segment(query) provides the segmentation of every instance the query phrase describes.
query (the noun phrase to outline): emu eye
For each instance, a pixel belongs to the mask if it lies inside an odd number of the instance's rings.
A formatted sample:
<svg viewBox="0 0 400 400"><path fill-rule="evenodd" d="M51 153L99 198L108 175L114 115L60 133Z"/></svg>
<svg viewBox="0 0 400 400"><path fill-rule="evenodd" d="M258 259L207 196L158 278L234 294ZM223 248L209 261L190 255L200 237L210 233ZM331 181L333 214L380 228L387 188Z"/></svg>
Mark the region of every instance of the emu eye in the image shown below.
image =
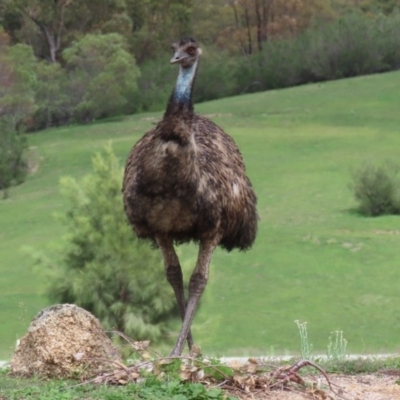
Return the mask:
<svg viewBox="0 0 400 400"><path fill-rule="evenodd" d="M196 51L195 47L190 47L187 49L187 53L191 56L193 56L196 52Z"/></svg>

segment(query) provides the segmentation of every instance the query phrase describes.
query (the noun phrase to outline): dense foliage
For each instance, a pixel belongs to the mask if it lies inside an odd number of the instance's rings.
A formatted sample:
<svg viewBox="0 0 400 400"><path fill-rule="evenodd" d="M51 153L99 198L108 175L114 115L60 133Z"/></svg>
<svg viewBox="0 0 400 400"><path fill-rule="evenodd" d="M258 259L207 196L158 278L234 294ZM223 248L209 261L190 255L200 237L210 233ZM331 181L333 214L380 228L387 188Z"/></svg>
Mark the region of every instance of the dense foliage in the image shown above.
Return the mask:
<svg viewBox="0 0 400 400"><path fill-rule="evenodd" d="M3 193L3 197L5 198L9 195L7 189L12 186L21 183L24 179L27 173L27 165L24 157L24 151L26 148L26 140L24 136L15 130L13 125L11 122L4 119L0 119L0 189Z"/></svg>
<svg viewBox="0 0 400 400"><path fill-rule="evenodd" d="M50 268L49 294L52 301L63 303L74 303L90 311L99 318L106 329L116 329L137 340L148 339L158 341L167 331L168 321L176 314L174 297L165 279L159 253L150 247L148 243L139 241L128 224L123 210L121 188L121 171L116 158L111 149L107 147L105 155L96 154L93 159L93 173L85 177L79 182L69 176L61 179L61 191L69 203L61 219L66 226L68 234L60 251L60 262L52 262L43 257L39 257L38 261Z"/></svg>
<svg viewBox="0 0 400 400"><path fill-rule="evenodd" d="M392 215L400 215L400 167L392 162L388 161L380 166L370 162L363 165L353 172L353 181L350 186L359 205L358 209L360 213L367 216Z"/></svg>
<svg viewBox="0 0 400 400"><path fill-rule="evenodd" d="M244 93L291 86L306 83L399 69L400 63L400 15L396 12L396 0L330 0L257 0L214 1L170 0L161 3L155 0L115 0L98 2L67 0L52 1L24 0L1 0L0 5L0 81L8 83L0 89L0 113L17 113L19 120L31 130L75 122L89 122L95 119L141 111L163 109L176 76L176 71L168 64L170 43L183 35L194 35L205 48L196 93L196 102Z"/></svg>
<svg viewBox="0 0 400 400"><path fill-rule="evenodd" d="M127 44L123 37L115 33L100 35L86 35L63 52L66 67L62 68L58 63L38 62L37 69L36 99L38 107L34 115L31 127L36 129L76 121L82 123L89 122L99 118L131 111L134 105L130 106L129 101L137 91L137 79L140 73L133 56L127 51Z"/></svg>
<svg viewBox="0 0 400 400"><path fill-rule="evenodd" d="M350 13L328 24L322 24L305 31L294 38L268 41L259 53L245 56L232 55L225 51L217 51L212 48L205 48L196 85L195 100L197 102L246 93L288 87L313 82L317 82L400 69L400 13L394 13L387 16L381 14L369 19L358 13ZM168 54L161 59L142 64L142 75L138 83L142 97L141 110L161 110L167 100L177 72L167 64Z"/></svg>

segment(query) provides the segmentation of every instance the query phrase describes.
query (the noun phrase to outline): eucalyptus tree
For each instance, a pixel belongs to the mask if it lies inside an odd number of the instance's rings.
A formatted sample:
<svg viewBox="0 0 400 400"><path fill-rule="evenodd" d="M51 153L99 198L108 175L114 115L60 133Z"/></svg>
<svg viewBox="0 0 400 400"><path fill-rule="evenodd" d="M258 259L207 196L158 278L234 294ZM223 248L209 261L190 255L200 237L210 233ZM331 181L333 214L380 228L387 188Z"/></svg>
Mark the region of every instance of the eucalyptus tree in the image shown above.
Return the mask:
<svg viewBox="0 0 400 400"><path fill-rule="evenodd" d="M94 1L88 0L3 0L3 22L13 34L17 40L29 44L33 47L37 56L47 59L53 62L57 62L63 50L75 40L87 33L96 32L102 32L103 26L109 33L111 24L115 15L123 14L125 10L125 2L121 0L98 0ZM125 16L125 24L130 25L129 17ZM120 30L121 24L114 24Z"/></svg>
<svg viewBox="0 0 400 400"><path fill-rule="evenodd" d="M88 34L80 40L75 42L67 49L63 53L66 71L69 76L69 84L67 88L69 94L73 117L80 122L89 122L98 118L122 113L123 109L128 106L129 100L137 90L137 80L140 74L134 58L128 51L126 42L122 36L116 33L110 33L101 35Z"/></svg>

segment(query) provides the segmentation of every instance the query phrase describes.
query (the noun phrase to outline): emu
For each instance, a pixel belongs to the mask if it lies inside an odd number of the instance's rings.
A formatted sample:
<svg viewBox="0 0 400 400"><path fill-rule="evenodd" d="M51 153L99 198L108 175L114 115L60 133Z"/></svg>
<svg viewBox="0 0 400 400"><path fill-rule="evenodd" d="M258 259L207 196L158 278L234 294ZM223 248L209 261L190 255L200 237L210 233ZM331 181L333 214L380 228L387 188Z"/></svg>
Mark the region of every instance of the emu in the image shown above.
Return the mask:
<svg viewBox="0 0 400 400"><path fill-rule="evenodd" d="M211 258L214 250L218 245L229 251L235 248L245 250L251 247L256 237L257 227L256 195L245 172L245 167L241 154L232 138L210 120L193 112L193 88L201 50L197 42L191 38L185 38L172 45L174 54L170 62L179 65L179 75L162 120L135 144L127 159L123 182L124 208L132 228L139 238L148 238L161 249L167 279L173 289L182 320L182 326L171 356L181 355L186 339L190 349L194 343L190 328L201 296L207 283ZM198 258L189 283L188 301L185 299L182 270L173 245L193 241L199 244Z"/></svg>

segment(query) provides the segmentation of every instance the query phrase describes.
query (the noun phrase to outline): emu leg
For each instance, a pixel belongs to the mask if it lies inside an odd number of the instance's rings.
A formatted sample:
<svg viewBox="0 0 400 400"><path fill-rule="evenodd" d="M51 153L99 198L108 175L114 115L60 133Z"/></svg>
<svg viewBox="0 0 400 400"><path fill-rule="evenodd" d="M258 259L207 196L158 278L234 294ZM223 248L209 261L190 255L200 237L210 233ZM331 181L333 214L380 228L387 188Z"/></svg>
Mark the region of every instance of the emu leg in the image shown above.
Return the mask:
<svg viewBox="0 0 400 400"><path fill-rule="evenodd" d="M181 267L176 253L173 246L173 242L169 238L163 237L157 237L157 243L161 250L163 257L166 274L167 279L174 291L182 321L184 321L186 310L186 302L184 292L183 281L183 277ZM191 331L189 330L186 337L189 348L190 350L192 348L193 342Z"/></svg>
<svg viewBox="0 0 400 400"><path fill-rule="evenodd" d="M174 348L172 351L171 356L177 356L181 355L186 338L190 330L193 319L201 296L206 286L209 273L209 267L212 255L215 248L219 242L219 238L215 238L211 241L202 241L200 244L198 259L194 270L190 279L189 288L189 297L186 309L186 312L180 333Z"/></svg>

